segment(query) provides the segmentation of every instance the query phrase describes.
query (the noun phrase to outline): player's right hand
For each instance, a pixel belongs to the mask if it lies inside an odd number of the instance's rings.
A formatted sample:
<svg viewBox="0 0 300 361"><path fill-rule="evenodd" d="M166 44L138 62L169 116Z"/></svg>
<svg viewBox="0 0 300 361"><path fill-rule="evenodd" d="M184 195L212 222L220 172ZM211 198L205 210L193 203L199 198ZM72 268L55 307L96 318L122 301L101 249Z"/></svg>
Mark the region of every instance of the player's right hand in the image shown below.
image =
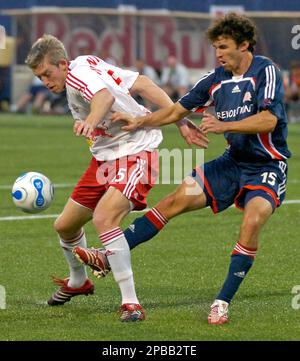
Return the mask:
<svg viewBox="0 0 300 361"><path fill-rule="evenodd" d="M121 126L123 127L121 129L125 131L132 131L136 129L142 125L142 121L140 121L138 120L142 118L135 118L128 114L127 113L115 112L110 118L113 123L118 122L124 122L128 125Z"/></svg>
<svg viewBox="0 0 300 361"><path fill-rule="evenodd" d="M81 135L87 138L89 138L94 130L94 128L92 125L85 121L75 121L73 128L73 130L76 136L80 136Z"/></svg>

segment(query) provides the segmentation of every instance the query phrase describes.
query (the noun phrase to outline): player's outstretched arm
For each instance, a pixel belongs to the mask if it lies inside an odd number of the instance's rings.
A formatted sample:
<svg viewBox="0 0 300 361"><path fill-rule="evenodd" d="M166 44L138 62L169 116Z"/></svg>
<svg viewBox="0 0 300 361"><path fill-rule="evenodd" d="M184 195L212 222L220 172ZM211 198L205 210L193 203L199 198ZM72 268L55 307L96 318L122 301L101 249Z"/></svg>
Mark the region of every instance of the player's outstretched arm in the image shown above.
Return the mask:
<svg viewBox="0 0 300 361"><path fill-rule="evenodd" d="M134 130L139 127L157 127L169 124L174 123L180 120L190 113L190 111L184 108L180 103L176 102L176 103L166 108L155 111L155 112L142 117L138 117L134 118L126 113L121 113L117 112L113 114L112 118L111 118L113 122L122 121L126 123L126 125L122 127L123 130L130 131Z"/></svg>
<svg viewBox="0 0 300 361"><path fill-rule="evenodd" d="M145 99L159 108L165 108L174 104L169 96L157 85L150 79L144 75L139 75L137 79L130 90L138 94ZM187 119L182 119L176 124L182 137L183 137L188 145L194 144L202 148L206 148L207 146L208 140L203 134L197 126Z"/></svg>
<svg viewBox="0 0 300 361"><path fill-rule="evenodd" d="M212 133L221 134L226 132L235 133L247 134L268 133L273 131L277 123L277 117L267 110L264 110L256 114L248 117L240 121L226 122L219 121L216 117L208 113L204 113L200 129L206 134L210 132Z"/></svg>

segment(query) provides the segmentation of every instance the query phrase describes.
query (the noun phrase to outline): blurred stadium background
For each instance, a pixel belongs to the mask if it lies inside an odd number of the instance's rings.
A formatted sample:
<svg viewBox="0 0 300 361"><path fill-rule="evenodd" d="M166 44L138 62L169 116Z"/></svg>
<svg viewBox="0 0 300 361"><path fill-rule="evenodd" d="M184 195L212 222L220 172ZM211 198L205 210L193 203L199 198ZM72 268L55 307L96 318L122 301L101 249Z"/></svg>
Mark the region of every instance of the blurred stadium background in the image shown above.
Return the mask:
<svg viewBox="0 0 300 361"><path fill-rule="evenodd" d="M0 310L0 340L299 340L299 311L292 307L292 288L299 283L298 265L300 257L299 245L300 161L299 156L300 116L300 80L292 77L290 68L300 60L300 4L298 0L197 1L161 0L141 1L77 0L13 1L8 2L0 1L0 24L6 29L6 49L0 49L0 118L1 140L0 181L0 284L5 286L7 294L7 310ZM174 55L188 70L190 85L194 84L204 72L216 65L213 50L205 39L204 32L214 17L230 10L243 12L254 20L259 30L257 52L273 59L283 71L287 93L292 85L299 93L286 100L290 124L289 144L294 155L290 162L287 202L274 216L264 231L261 249L256 265L238 294L232 307L232 323L217 329L209 327L206 323L207 310L226 273L229 255L238 233L241 214L232 208L213 218L209 210L181 216L154 240L136 249L132 255L138 293L147 311L148 321L140 325L120 325L113 313L119 305L118 291L111 275L107 280L96 282L96 296L76 299L61 309L46 308L45 301L54 289L48 274L65 276L67 269L51 224L55 215L60 212L73 186L85 168L90 156L84 140L73 137L71 116L67 114L53 115L47 106L35 115L30 107L22 114L13 114L9 111L30 85L32 75L23 62L33 41L44 33L50 33L60 38L66 45L71 58L84 53L91 53L112 58L118 65L131 68L137 58L142 59L160 74L169 55ZM31 170L40 171L48 176L56 185L56 196L52 207L42 214L42 219L23 219L12 203L9 189L20 172ZM174 127L164 128L164 141L162 148L184 150L185 146ZM213 137L204 158L211 159L222 151L225 144L221 137ZM153 205L176 186L172 185L157 185L151 194L149 207ZM91 225L86 231L91 245L97 247L97 237Z"/></svg>

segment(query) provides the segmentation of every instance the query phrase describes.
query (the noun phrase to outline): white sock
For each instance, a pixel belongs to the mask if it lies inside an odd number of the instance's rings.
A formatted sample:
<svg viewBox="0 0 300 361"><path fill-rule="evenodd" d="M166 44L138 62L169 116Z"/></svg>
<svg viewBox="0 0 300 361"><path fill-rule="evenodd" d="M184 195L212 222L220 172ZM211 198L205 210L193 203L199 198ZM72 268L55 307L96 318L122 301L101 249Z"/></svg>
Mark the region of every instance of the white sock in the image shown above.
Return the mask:
<svg viewBox="0 0 300 361"><path fill-rule="evenodd" d="M66 241L60 238L60 244L62 248L65 257L69 266L70 271L70 275L68 283L68 286L74 288L78 288L82 286L85 282L88 277L85 266L79 262L77 258L73 255L72 250L75 246L78 246L86 248L87 246L85 235L84 231L82 230L79 236L71 240Z"/></svg>
<svg viewBox="0 0 300 361"><path fill-rule="evenodd" d="M122 299L122 304L126 303L130 303L139 304L139 302L136 295L134 283L133 274L131 266L131 261L130 250L126 239L122 230L118 227L113 229L100 235L100 238L106 250L106 255L110 264L114 277L120 288Z"/></svg>

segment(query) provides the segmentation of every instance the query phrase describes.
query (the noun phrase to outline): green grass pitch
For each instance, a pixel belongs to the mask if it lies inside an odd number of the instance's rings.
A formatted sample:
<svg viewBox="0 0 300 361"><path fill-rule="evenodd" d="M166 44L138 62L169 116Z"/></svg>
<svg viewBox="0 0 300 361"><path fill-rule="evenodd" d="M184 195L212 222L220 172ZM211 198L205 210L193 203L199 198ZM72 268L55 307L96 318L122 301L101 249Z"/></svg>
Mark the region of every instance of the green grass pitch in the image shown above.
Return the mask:
<svg viewBox="0 0 300 361"><path fill-rule="evenodd" d="M206 320L208 310L226 275L231 251L237 239L242 216L241 212L233 208L214 216L209 209L182 215L172 220L156 238L132 251L132 261L138 298L146 311L146 321L139 324L123 324L119 322L116 312L120 304L119 290L111 274L104 280L93 279L95 286L95 295L77 297L63 307L49 308L45 302L55 289L50 276L66 277L68 272L56 235L52 227L54 218L18 220L8 220L4 218L26 215L15 208L11 200L10 187L18 175L25 171L38 171L44 173L56 184L65 184L64 188L57 186L53 205L41 215L54 215L60 212L78 178L87 166L90 156L85 140L74 136L70 117L27 116L0 114L1 139L0 210L0 283L6 290L6 309L0 309L0 340L160 340L300 340L300 310L292 308L292 288L300 282L299 266L300 254L300 235L299 230L300 204L296 202L284 205L277 210L263 230L257 260L233 301L230 310L230 323L219 327L208 325ZM292 124L289 128L289 145L294 155L289 164L289 179L286 200L300 200L300 124ZM185 148L184 143L174 125L163 128L165 138L162 148ZM205 160L211 159L222 152L225 145L222 136L212 136L209 150L205 151ZM175 189L176 185L162 185L155 186L149 197L149 206L153 206L157 201ZM89 224L86 229L89 246L99 245L93 226ZM125 228L137 215L132 213L124 223Z"/></svg>

